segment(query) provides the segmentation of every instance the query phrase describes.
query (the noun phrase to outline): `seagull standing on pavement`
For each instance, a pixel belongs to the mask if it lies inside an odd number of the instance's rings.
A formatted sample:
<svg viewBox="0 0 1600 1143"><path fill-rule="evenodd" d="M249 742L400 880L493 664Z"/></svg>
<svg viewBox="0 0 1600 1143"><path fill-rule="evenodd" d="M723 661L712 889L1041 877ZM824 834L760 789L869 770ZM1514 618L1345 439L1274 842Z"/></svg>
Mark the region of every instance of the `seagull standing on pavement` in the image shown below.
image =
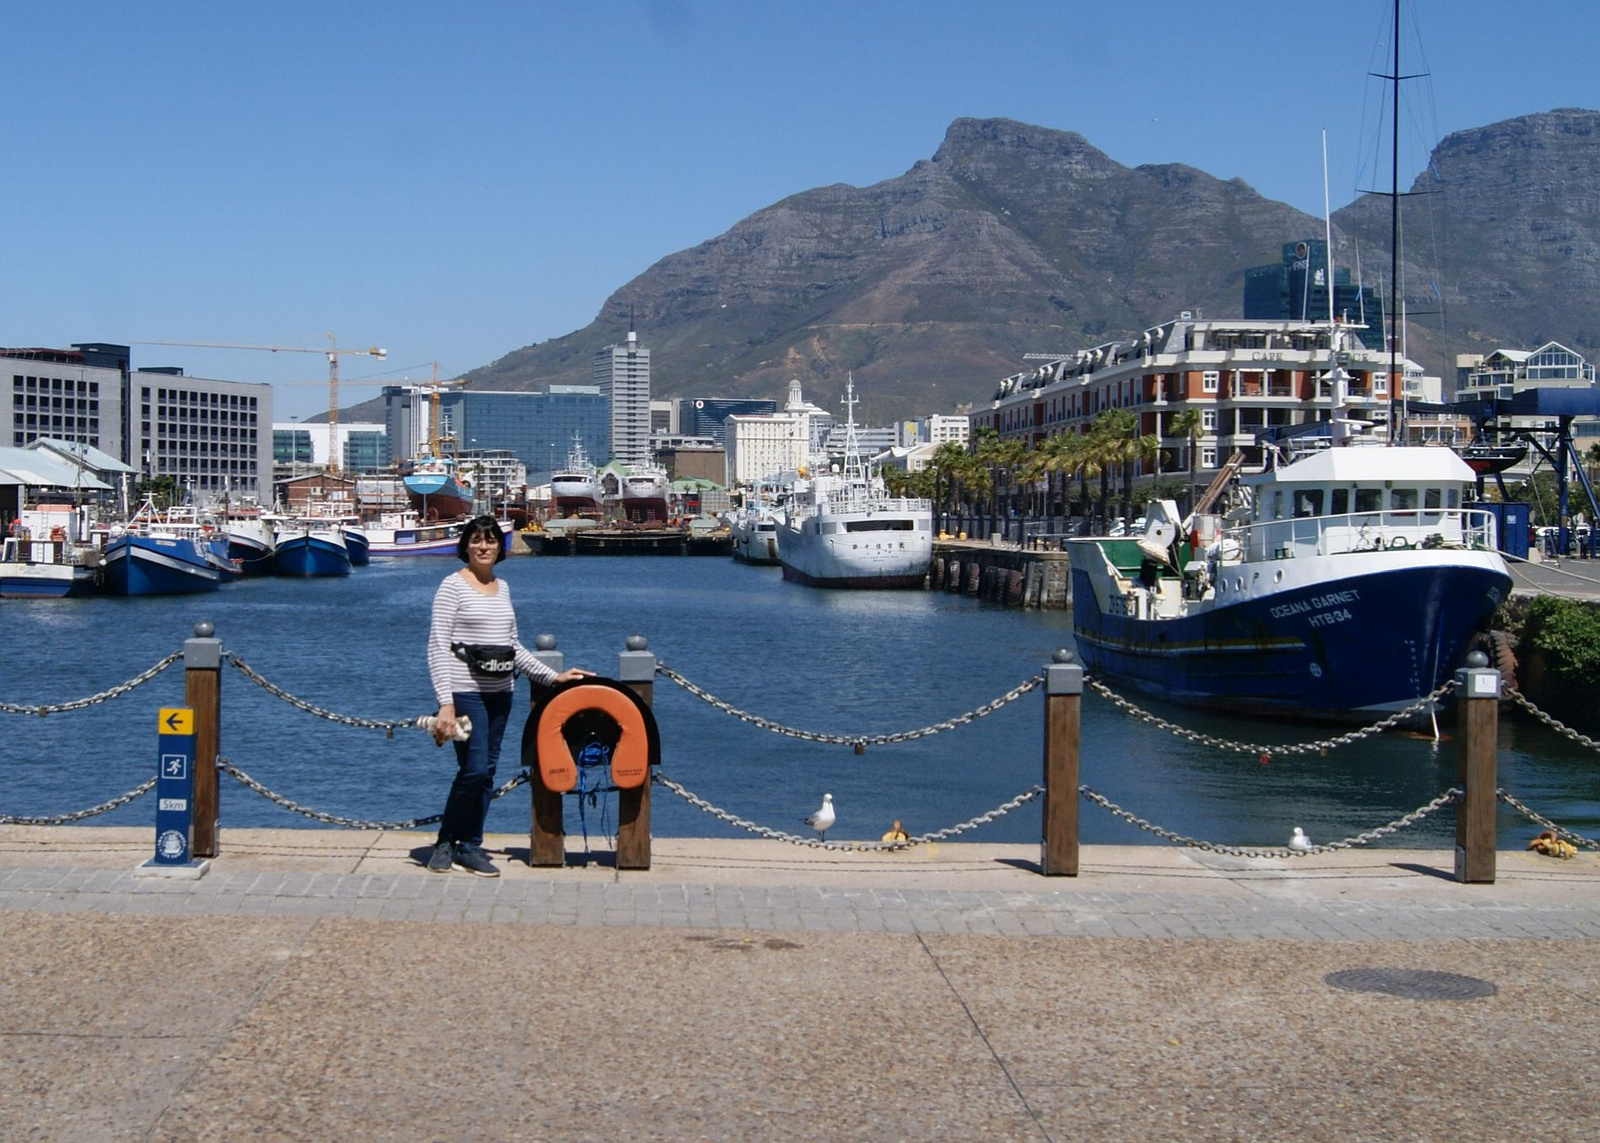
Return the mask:
<svg viewBox="0 0 1600 1143"><path fill-rule="evenodd" d="M836 817L831 793L824 793L821 807L812 814L802 819L805 824L818 831L824 841L826 830L834 824Z"/></svg>
<svg viewBox="0 0 1600 1143"><path fill-rule="evenodd" d="M1295 826L1287 847L1294 851L1309 852L1313 847L1312 843L1301 827Z"/></svg>

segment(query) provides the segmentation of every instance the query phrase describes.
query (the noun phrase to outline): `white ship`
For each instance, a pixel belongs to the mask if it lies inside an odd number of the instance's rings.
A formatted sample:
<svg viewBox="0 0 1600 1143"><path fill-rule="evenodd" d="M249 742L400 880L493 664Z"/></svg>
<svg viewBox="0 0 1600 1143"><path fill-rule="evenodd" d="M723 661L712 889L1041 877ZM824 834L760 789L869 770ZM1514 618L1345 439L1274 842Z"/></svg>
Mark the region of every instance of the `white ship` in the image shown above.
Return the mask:
<svg viewBox="0 0 1600 1143"><path fill-rule="evenodd" d="M595 470L575 432L572 447L567 456L565 466L551 475L550 489L551 513L554 517L580 516L598 518L602 512L602 497L600 483Z"/></svg>
<svg viewBox="0 0 1600 1143"><path fill-rule="evenodd" d="M637 523L664 523L670 516L668 476L663 468L650 466L642 469L631 469L623 479L621 489L622 512L627 520Z"/></svg>
<svg viewBox="0 0 1600 1143"><path fill-rule="evenodd" d="M777 542L778 528L784 517L783 510L770 503L756 502L743 506L729 517L733 559L740 562L761 565L776 565L780 563Z"/></svg>
<svg viewBox="0 0 1600 1143"><path fill-rule="evenodd" d="M786 519L777 528L779 558L786 579L814 586L849 588L923 588L932 556L932 507L928 500L890 497L880 476L863 461L855 434L853 376L847 383L845 464L842 472L828 470L825 462L797 479Z"/></svg>

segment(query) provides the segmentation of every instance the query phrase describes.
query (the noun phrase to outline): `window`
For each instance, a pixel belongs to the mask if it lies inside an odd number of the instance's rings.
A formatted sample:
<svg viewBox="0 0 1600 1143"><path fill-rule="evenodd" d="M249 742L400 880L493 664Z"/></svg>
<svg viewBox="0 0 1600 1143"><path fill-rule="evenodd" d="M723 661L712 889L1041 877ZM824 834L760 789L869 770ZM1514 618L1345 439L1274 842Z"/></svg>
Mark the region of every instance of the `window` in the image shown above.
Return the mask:
<svg viewBox="0 0 1600 1143"><path fill-rule="evenodd" d="M1209 469L1217 467L1217 449L1213 446L1205 446L1200 449L1201 463L1201 467Z"/></svg>
<svg viewBox="0 0 1600 1143"><path fill-rule="evenodd" d="M1201 411L1201 429L1208 432L1214 432L1217 427L1217 411L1214 409L1206 409Z"/></svg>
<svg viewBox="0 0 1600 1143"><path fill-rule="evenodd" d="M1301 518L1308 517L1314 517L1322 515L1323 500L1323 490L1319 489L1303 490L1296 494L1294 515Z"/></svg>
<svg viewBox="0 0 1600 1143"><path fill-rule="evenodd" d="M1206 393L1217 393L1219 388L1220 376L1219 371L1203 371L1202 376L1202 391Z"/></svg>
<svg viewBox="0 0 1600 1143"><path fill-rule="evenodd" d="M1343 515L1349 513L1349 488L1341 488L1332 489L1331 504L1331 513L1335 515Z"/></svg>
<svg viewBox="0 0 1600 1143"><path fill-rule="evenodd" d="M1391 494L1391 508L1396 511L1407 512L1414 512L1418 504L1418 490L1414 488L1395 488Z"/></svg>
<svg viewBox="0 0 1600 1143"><path fill-rule="evenodd" d="M1371 513L1381 511L1382 505L1383 490L1379 488L1356 488L1355 493L1355 512L1360 513Z"/></svg>
<svg viewBox="0 0 1600 1143"><path fill-rule="evenodd" d="M1388 373L1372 373L1373 385L1373 390L1375 394L1386 394L1388 390Z"/></svg>

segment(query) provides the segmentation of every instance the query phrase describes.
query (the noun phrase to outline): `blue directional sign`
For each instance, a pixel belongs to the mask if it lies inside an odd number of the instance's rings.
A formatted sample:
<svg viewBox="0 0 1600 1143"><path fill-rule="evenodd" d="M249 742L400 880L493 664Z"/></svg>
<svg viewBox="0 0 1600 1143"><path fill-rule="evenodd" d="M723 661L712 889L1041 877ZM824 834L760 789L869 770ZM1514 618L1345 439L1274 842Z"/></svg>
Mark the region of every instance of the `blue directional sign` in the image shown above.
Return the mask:
<svg viewBox="0 0 1600 1143"><path fill-rule="evenodd" d="M193 806L194 712L188 708L161 708L158 718L159 745L156 789L157 803L154 865L190 865L193 840Z"/></svg>

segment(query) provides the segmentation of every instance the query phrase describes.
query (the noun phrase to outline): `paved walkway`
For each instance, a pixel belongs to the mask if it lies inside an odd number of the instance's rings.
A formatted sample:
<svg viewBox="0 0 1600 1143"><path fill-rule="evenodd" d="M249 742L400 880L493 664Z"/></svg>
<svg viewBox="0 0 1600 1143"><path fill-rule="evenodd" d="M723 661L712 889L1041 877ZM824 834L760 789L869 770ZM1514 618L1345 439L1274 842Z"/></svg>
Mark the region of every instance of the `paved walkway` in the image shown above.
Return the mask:
<svg viewBox="0 0 1600 1143"><path fill-rule="evenodd" d="M153 842L150 830L0 827L0 1140L515 1140L588 1139L1069 1140L1127 1134L1142 1139L1480 1139L1600 1137L1600 856L1588 851L1569 861L1507 851L1494 885L1457 885L1450 852L1350 850L1283 861L1231 858L1161 847L1091 847L1076 879L1038 876L1036 847L948 843L895 854L844 854L759 841L656 840L652 870L618 873L605 855L572 855L565 869L528 869L524 838L492 837L506 874L495 880L424 871L425 835L309 830L224 832L222 853L199 880L135 877ZM1329 982L1350 971L1408 995L1348 990ZM1476 987L1493 995L1450 1000L1417 997Z"/></svg>

